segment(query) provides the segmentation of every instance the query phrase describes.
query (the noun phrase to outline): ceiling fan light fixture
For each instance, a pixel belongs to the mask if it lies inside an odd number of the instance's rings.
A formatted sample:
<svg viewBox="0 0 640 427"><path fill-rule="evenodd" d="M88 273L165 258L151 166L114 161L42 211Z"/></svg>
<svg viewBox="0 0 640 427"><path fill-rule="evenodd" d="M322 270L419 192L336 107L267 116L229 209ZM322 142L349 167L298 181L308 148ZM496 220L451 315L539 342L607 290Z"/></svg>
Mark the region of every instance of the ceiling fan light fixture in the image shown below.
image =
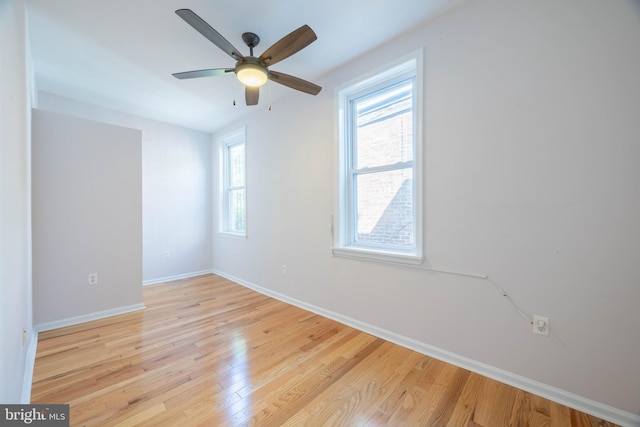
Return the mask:
<svg viewBox="0 0 640 427"><path fill-rule="evenodd" d="M257 64L251 63L245 63L237 66L236 71L237 77L244 85L254 87L259 87L265 84L268 79L268 75L267 70L263 67Z"/></svg>

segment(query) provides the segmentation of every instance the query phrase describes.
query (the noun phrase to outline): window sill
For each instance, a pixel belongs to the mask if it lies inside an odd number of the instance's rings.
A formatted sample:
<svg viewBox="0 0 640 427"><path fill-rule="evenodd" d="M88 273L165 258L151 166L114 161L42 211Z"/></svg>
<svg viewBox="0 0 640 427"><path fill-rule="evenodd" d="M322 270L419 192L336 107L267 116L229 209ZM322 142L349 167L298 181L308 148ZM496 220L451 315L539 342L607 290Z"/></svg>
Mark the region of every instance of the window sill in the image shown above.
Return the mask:
<svg viewBox="0 0 640 427"><path fill-rule="evenodd" d="M407 265L419 265L423 262L424 258L422 255L415 255L406 253L375 250L352 247L334 247L332 249L334 256L364 260Z"/></svg>
<svg viewBox="0 0 640 427"><path fill-rule="evenodd" d="M218 231L218 234L224 236L239 239L246 239L247 237L245 233L237 233L226 231Z"/></svg>

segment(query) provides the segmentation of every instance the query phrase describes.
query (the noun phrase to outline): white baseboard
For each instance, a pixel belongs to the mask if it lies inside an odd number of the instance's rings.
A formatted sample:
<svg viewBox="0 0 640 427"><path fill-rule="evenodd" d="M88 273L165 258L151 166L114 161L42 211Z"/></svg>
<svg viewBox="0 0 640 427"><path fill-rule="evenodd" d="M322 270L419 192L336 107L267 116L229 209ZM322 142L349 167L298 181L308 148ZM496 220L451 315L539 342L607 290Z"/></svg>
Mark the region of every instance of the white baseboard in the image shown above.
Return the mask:
<svg viewBox="0 0 640 427"><path fill-rule="evenodd" d="M392 332L358 320L307 303L243 280L214 269L213 273L230 280L263 294L334 320L388 341L437 359L493 379L575 409L626 427L640 427L640 415L619 409L537 381L456 354L448 351Z"/></svg>
<svg viewBox="0 0 640 427"><path fill-rule="evenodd" d="M34 327L34 331L38 332L42 332L46 331L74 325L91 321L96 320L140 310L143 310L145 307L143 303L136 304L87 314L40 324Z"/></svg>
<svg viewBox="0 0 640 427"><path fill-rule="evenodd" d="M27 349L24 372L23 384L20 402L22 404L29 404L30 402L31 390L36 354L38 339L38 331L32 330L30 337L29 344Z"/></svg>
<svg viewBox="0 0 640 427"><path fill-rule="evenodd" d="M177 280L189 278L206 274L211 274L213 270L209 269L205 270L177 275L160 278L152 279L147 280L143 281L143 286L153 285L156 284L168 282Z"/></svg>

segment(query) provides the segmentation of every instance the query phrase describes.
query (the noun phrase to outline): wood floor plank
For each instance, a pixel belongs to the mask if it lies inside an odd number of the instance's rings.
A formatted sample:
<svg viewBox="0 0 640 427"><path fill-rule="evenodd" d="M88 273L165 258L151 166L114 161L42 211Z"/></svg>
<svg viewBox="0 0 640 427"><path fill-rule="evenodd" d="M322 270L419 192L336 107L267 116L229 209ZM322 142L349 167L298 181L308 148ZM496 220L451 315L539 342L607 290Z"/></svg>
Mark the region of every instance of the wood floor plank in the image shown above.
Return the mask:
<svg viewBox="0 0 640 427"><path fill-rule="evenodd" d="M379 348L365 361L346 374L342 379L350 385L345 388L342 382L337 382L315 398L309 405L307 411L313 414L314 423L321 425L362 425L369 422L370 414L375 412L381 401L392 392L399 380L403 378L421 356L417 352L406 357L406 350L387 342Z"/></svg>
<svg viewBox="0 0 640 427"><path fill-rule="evenodd" d="M550 402L549 408L550 410L550 427L558 427L571 426L571 416L569 408L555 402Z"/></svg>
<svg viewBox="0 0 640 427"><path fill-rule="evenodd" d="M430 413L425 425L436 427L437 426L446 426L446 425L452 414L468 380L469 380L470 372L459 368L456 368L452 375L447 378L447 382L442 384L445 388L444 392L440 395L434 410Z"/></svg>
<svg viewBox="0 0 640 427"><path fill-rule="evenodd" d="M72 426L292 426L457 426L480 427L511 426L549 427L614 426L610 423L396 345L318 315L265 296L216 275L210 274L143 288L146 310L40 333L32 386L32 403L69 403Z"/></svg>
<svg viewBox="0 0 640 427"><path fill-rule="evenodd" d="M474 373L470 373L459 398L455 403L456 405L451 415L447 421L447 427L464 426L469 425L473 417L480 387L482 381L482 377Z"/></svg>

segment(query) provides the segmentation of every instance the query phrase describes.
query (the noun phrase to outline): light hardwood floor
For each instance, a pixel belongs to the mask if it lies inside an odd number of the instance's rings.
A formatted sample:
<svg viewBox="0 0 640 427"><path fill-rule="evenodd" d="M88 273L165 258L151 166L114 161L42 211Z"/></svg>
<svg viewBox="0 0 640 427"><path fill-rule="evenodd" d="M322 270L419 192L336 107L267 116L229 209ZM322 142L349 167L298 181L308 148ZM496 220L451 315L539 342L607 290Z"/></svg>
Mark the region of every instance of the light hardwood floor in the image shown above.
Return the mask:
<svg viewBox="0 0 640 427"><path fill-rule="evenodd" d="M388 342L339 323L262 295L218 276L208 275L144 288L145 310L51 331L40 333L33 379L32 403L69 403L72 426L238 426L253 425L276 426L541 426L614 426L607 422Z"/></svg>

